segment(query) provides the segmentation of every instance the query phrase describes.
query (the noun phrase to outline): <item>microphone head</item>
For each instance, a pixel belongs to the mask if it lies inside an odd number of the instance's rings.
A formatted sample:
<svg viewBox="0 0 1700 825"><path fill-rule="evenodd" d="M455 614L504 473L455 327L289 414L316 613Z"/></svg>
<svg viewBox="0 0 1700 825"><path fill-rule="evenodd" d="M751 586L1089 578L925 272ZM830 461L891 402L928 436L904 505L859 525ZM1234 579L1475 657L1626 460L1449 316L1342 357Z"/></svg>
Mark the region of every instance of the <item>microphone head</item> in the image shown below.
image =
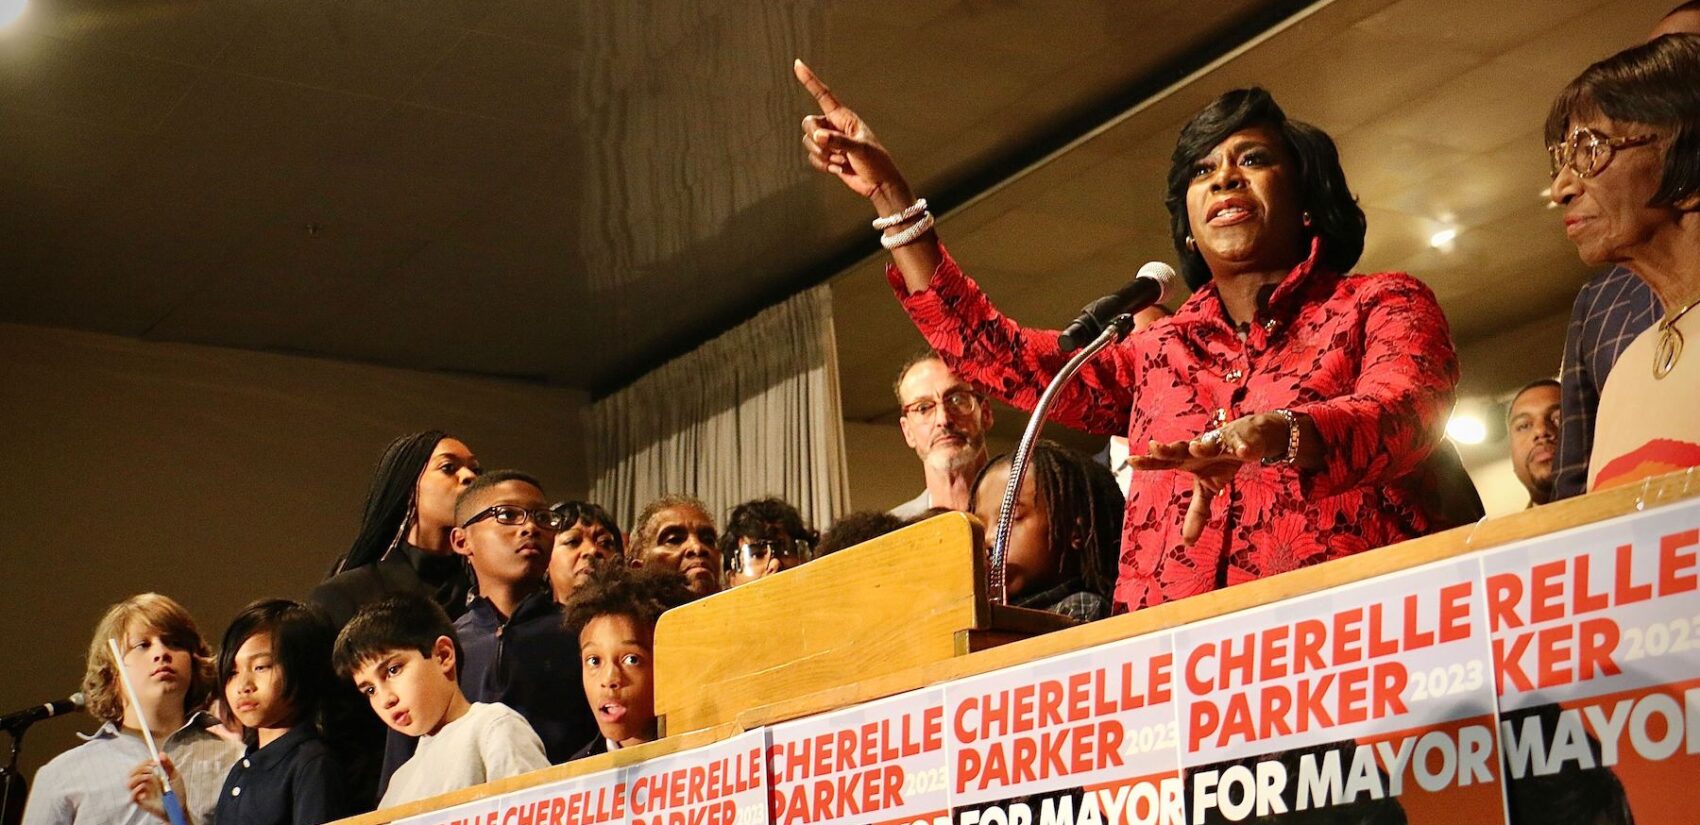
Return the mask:
<svg viewBox="0 0 1700 825"><path fill-rule="evenodd" d="M1161 261L1151 261L1143 265L1136 274L1136 278L1145 278L1155 280L1161 285L1162 293L1155 303L1166 303L1171 296L1177 280L1177 272L1169 265Z"/></svg>
<svg viewBox="0 0 1700 825"><path fill-rule="evenodd" d="M86 708L86 696L80 691L71 694L68 698L74 706L80 709Z"/></svg>

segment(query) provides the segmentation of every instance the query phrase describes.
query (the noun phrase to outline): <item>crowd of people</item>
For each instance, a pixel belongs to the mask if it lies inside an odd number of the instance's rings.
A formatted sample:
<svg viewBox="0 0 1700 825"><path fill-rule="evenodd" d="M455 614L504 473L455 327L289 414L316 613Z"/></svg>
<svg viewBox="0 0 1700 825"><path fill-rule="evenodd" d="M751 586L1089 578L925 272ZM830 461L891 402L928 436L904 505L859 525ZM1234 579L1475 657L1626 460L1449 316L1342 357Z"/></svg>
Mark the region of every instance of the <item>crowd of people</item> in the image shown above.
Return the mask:
<svg viewBox="0 0 1700 825"><path fill-rule="evenodd" d="M931 216L869 127L799 61L794 70L822 109L802 123L809 163L873 202L893 289L931 348L900 367L894 387L902 436L921 461L926 489L895 511L849 513L818 534L789 503L771 497L738 504L722 520L690 495L659 497L626 526L592 502L551 500L536 477L514 470L483 472L470 446L440 430L399 437L380 457L356 538L306 598L257 600L230 622L215 653L181 604L152 592L119 601L97 623L82 684L100 731L40 769L24 815L27 825L162 820L168 784L196 823L318 823L653 740L657 735L652 679L654 628L664 610L784 571L944 511L968 511L990 526L1009 481L1010 457L986 455L992 397L1028 409L1064 361L1055 332L1023 328L999 312L938 241ZM1090 621L1395 543L1475 519L1481 504L1442 435L1460 373L1444 314L1427 286L1405 273L1353 274L1368 228L1327 133L1288 116L1267 92L1253 87L1220 95L1181 129L1165 192L1175 250L1193 295L1173 313L1154 311L1059 396L1054 415L1077 429L1126 439L1098 458L1040 441L1016 498L1005 572L1010 603ZM1513 464L1536 504L1700 463L1700 357L1682 358L1686 333L1700 332L1700 159L1700 36L1700 3L1686 3L1661 21L1650 40L1587 68L1554 102L1546 128L1555 202L1584 262L1614 266L1579 295L1561 378L1527 385L1510 403ZM144 726L158 735L164 757L156 764L134 733ZM138 684L133 697L120 690L119 664Z"/></svg>

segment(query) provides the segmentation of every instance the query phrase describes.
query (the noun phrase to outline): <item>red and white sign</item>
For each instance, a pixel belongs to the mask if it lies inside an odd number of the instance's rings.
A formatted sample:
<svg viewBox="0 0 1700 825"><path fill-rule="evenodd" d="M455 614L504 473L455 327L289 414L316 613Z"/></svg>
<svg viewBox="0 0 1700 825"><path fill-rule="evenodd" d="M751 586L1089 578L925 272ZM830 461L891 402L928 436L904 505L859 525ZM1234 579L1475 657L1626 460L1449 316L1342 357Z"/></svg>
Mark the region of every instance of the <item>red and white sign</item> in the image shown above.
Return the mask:
<svg viewBox="0 0 1700 825"><path fill-rule="evenodd" d="M949 747L951 804L956 825L983 825L987 823L1181 823L1174 688L1174 656L1170 634L1161 633L1043 660L945 685L947 742Z"/></svg>
<svg viewBox="0 0 1700 825"><path fill-rule="evenodd" d="M486 825L601 825L627 822L624 771L618 768L572 778L539 787L525 789L507 794L501 798L501 817Z"/></svg>
<svg viewBox="0 0 1700 825"><path fill-rule="evenodd" d="M491 797L485 799L394 821L391 825L500 825L500 818L502 810L500 797Z"/></svg>
<svg viewBox="0 0 1700 825"><path fill-rule="evenodd" d="M1347 805L1373 819L1397 805L1407 823L1498 822L1504 818L1494 723L1495 702L1479 562L1464 558L1410 570L1235 614L1175 630L1177 700L1180 706L1181 758L1187 773L1186 801L1190 822L1237 821Z"/></svg>
<svg viewBox="0 0 1700 825"><path fill-rule="evenodd" d="M688 751L657 757L623 770L626 819L632 825L767 825L769 794L765 756L767 733L765 728Z"/></svg>
<svg viewBox="0 0 1700 825"><path fill-rule="evenodd" d="M773 795L771 818L774 825L826 825L830 823L929 825L948 816L947 773L943 690L933 688L771 727L768 759Z"/></svg>

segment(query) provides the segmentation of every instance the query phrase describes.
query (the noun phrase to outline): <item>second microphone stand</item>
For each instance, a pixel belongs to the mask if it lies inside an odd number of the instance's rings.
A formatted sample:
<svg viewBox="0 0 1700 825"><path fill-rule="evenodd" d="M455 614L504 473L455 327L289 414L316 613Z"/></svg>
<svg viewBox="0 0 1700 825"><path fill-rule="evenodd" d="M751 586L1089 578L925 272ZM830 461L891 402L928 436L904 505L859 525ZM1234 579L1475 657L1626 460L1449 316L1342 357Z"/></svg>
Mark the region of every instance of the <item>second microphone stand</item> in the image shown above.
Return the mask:
<svg viewBox="0 0 1700 825"><path fill-rule="evenodd" d="M1001 605L1007 603L1005 572L1012 515L1033 449L1049 408L1060 388L1074 376L1086 362L1108 346L1123 339L1132 329L1134 322L1131 314L1123 313L1110 320L1096 338L1076 353L1053 378L1038 400L1011 460L1007 485L1000 507L989 558L988 593L991 603Z"/></svg>

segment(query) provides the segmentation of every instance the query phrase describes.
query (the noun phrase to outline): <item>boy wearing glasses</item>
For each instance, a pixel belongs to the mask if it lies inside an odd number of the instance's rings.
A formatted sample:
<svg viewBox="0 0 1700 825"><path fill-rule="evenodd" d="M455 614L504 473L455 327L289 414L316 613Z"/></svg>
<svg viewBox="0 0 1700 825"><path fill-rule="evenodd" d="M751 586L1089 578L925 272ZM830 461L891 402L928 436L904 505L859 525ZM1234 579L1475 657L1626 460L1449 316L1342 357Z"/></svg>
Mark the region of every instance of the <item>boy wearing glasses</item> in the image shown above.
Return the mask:
<svg viewBox="0 0 1700 825"><path fill-rule="evenodd" d="M531 476L511 469L483 474L463 491L456 502L456 527L449 536L452 549L467 560L475 576L476 594L467 611L454 625L464 655L458 684L473 701L502 702L526 717L541 739L551 763L565 762L596 730L579 677L576 637L567 631L547 575L556 536L566 517L550 509L540 483Z"/></svg>
<svg viewBox="0 0 1700 825"><path fill-rule="evenodd" d="M361 609L338 636L332 660L340 677L350 679L391 731L414 740L415 752L394 773L379 805L386 808L545 767L549 764L536 734L519 714L500 703L470 702L456 683L458 656L453 627L440 606L420 594L393 597Z"/></svg>

